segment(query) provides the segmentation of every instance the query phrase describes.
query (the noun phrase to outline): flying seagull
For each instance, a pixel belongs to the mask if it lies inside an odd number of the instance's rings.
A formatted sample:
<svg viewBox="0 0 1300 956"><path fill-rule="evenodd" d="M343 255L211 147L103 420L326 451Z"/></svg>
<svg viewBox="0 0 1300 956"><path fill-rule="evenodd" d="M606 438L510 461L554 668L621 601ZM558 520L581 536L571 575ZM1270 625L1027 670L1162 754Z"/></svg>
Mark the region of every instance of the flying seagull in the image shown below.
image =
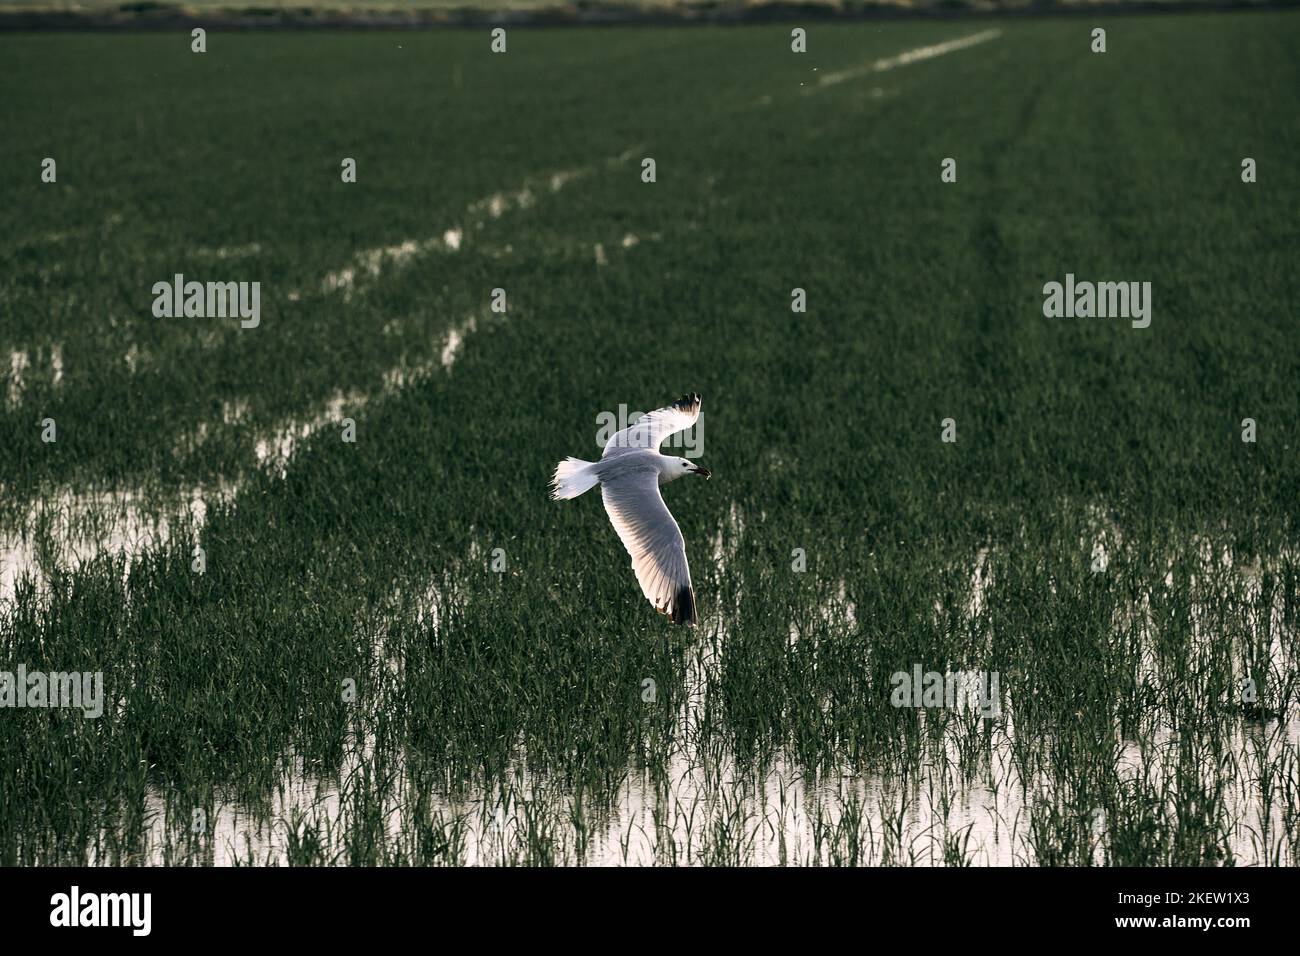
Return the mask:
<svg viewBox="0 0 1300 956"><path fill-rule="evenodd" d="M667 437L695 425L700 412L701 396L692 394L648 414L608 439L599 462L590 462L570 457L557 466L552 482L552 499L573 499L600 483L605 510L632 560L632 566L646 598L675 624L697 625L697 616L683 536L661 497L659 486L689 473L709 478L711 472L684 458L661 454L659 448Z"/></svg>

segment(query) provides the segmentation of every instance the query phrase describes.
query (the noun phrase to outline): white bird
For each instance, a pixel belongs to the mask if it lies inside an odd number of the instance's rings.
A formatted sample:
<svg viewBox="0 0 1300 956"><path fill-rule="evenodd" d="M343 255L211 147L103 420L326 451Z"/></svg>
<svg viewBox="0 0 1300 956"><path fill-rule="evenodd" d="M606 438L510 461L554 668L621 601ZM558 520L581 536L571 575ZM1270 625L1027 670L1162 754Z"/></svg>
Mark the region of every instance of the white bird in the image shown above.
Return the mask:
<svg viewBox="0 0 1300 956"><path fill-rule="evenodd" d="M688 474L710 478L710 471L684 458L661 454L659 448L667 437L695 425L702 405L698 394L692 394L648 414L608 439L599 462L590 462L570 457L557 466L552 482L552 499L573 499L600 483L604 505L612 523L632 559L632 565L645 597L673 622L693 627L697 624L696 607L682 533L660 494L659 485Z"/></svg>

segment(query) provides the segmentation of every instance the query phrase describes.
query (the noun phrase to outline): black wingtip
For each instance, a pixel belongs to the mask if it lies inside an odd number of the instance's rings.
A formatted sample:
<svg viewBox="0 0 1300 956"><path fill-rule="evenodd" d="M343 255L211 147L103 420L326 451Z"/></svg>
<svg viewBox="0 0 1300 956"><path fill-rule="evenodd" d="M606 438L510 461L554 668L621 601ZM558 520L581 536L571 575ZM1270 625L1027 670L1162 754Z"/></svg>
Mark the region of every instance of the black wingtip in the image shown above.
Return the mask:
<svg viewBox="0 0 1300 956"><path fill-rule="evenodd" d="M679 410L690 414L699 408L701 401L701 396L697 393L693 392L685 395L673 403L673 407Z"/></svg>
<svg viewBox="0 0 1300 956"><path fill-rule="evenodd" d="M698 624L695 600L692 587L688 585L677 591L674 599L670 620L675 624L680 624L690 627L694 627Z"/></svg>

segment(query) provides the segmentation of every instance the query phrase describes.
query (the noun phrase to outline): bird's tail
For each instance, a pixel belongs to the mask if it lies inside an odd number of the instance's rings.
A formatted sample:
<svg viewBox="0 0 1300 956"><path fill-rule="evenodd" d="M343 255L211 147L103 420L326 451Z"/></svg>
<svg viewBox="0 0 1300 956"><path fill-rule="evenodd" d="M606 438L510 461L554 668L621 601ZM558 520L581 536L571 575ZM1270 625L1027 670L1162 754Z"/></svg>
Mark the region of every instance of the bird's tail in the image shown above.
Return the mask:
<svg viewBox="0 0 1300 956"><path fill-rule="evenodd" d="M595 463L569 457L557 466L552 482L551 499L569 499L577 497L594 487L599 480L595 472Z"/></svg>

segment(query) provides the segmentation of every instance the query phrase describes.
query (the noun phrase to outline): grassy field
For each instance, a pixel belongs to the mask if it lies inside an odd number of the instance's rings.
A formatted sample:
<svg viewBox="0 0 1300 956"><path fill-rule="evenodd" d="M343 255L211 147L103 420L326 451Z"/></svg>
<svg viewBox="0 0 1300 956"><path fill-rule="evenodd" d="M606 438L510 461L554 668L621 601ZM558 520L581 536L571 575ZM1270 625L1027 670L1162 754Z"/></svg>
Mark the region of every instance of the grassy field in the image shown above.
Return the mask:
<svg viewBox="0 0 1300 956"><path fill-rule="evenodd" d="M1106 54L1089 52L1091 21L816 26L796 56L786 27L511 31L507 55L489 54L487 33L210 34L204 56L182 35L0 35L7 78L0 119L0 669L103 671L108 704L100 720L69 711L0 710L0 862L1175 864L1300 863L1300 722L1297 718L1300 302L1300 15L1257 14L1109 19ZM666 489L692 564L702 626L674 629L643 600L598 500L548 501L550 471L564 455L597 458L598 412L657 407L692 389L704 395L702 462L715 477ZM261 322L153 317L151 286L179 273L197 280L261 281ZM914 668L998 672L1002 714L891 706L891 674ZM1043 284L1066 277L1152 282L1153 321L1043 317ZM931 56L899 55L985 31L982 41ZM57 183L40 182L42 158L57 159ZM1257 160L1258 183L1241 182L1242 157ZM957 183L939 181L944 157L958 160ZM341 182L342 158L357 159L357 183ZM641 182L642 158L656 159L657 182Z"/></svg>

